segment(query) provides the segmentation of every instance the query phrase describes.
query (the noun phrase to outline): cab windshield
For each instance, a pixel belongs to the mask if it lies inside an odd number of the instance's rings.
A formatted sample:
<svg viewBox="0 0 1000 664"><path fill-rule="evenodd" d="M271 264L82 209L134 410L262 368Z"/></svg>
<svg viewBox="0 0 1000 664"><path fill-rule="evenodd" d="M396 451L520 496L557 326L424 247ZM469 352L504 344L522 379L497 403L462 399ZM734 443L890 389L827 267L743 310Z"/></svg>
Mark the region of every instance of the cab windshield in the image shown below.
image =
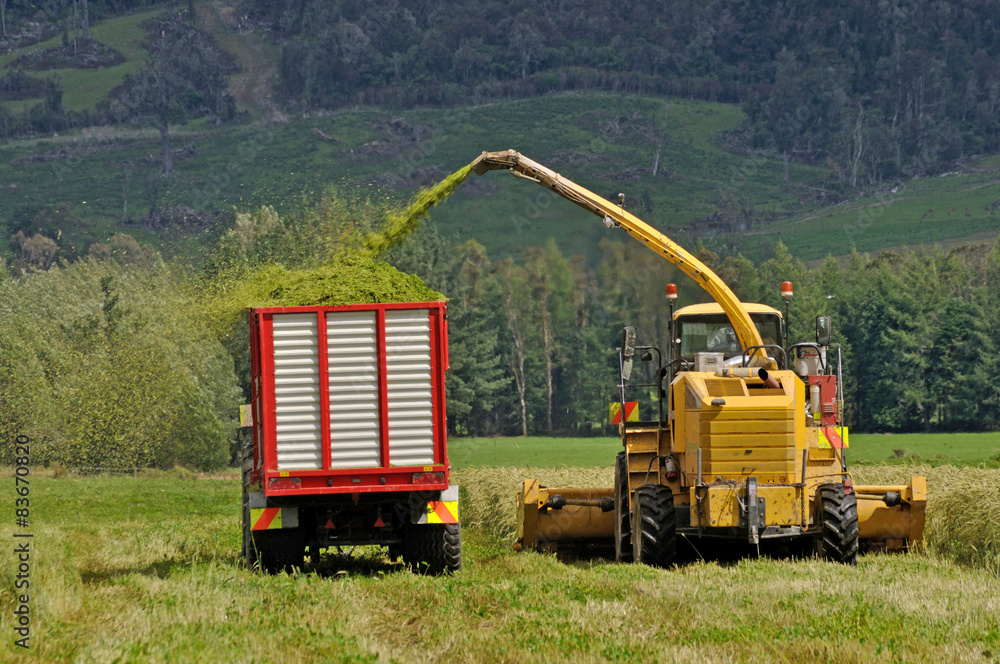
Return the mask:
<svg viewBox="0 0 1000 664"><path fill-rule="evenodd" d="M726 314L704 314L706 315L688 316L677 320L678 336L680 340L680 356L691 361L697 352L723 352L725 359L742 354L742 348ZM780 317L770 313L749 314L765 344L780 344Z"/></svg>

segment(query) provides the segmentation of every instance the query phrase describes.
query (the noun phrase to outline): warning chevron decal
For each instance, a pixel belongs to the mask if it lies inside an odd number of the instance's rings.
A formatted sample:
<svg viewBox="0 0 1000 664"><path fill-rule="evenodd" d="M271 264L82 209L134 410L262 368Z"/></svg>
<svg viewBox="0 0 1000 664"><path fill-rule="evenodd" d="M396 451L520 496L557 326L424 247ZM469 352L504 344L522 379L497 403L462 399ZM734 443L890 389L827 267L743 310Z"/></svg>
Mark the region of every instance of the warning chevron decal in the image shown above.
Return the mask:
<svg viewBox="0 0 1000 664"><path fill-rule="evenodd" d="M625 422L635 422L639 421L638 402L624 402L625 410ZM622 404L619 402L613 402L609 404L609 424L616 425L621 423L621 416Z"/></svg>
<svg viewBox="0 0 1000 664"><path fill-rule="evenodd" d="M848 427L820 427L819 434L818 447L823 448L828 448L841 449L849 447Z"/></svg>
<svg viewBox="0 0 1000 664"><path fill-rule="evenodd" d="M252 530L257 530L282 529L281 507L269 507L269 508L250 509L251 517Z"/></svg>

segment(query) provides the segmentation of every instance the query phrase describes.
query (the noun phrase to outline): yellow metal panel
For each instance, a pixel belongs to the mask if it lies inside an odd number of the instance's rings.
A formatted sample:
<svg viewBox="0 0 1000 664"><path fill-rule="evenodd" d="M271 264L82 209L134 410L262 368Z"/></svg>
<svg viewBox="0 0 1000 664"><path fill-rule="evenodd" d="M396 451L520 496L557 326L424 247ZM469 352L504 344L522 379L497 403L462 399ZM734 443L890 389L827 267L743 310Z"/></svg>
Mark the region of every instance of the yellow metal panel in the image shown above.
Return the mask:
<svg viewBox="0 0 1000 664"><path fill-rule="evenodd" d="M802 509L801 490L796 487L774 487L758 486L758 495L765 500L767 520L767 525L785 526L792 525L802 525Z"/></svg>
<svg viewBox="0 0 1000 664"><path fill-rule="evenodd" d="M718 378L714 379L706 379L704 383L710 397L732 397L747 396L747 391L744 382L737 378Z"/></svg>
<svg viewBox="0 0 1000 664"><path fill-rule="evenodd" d="M707 420L702 423L702 429L703 433L720 434L782 433L794 434L794 423L791 418L783 420L721 420L717 419Z"/></svg>
<svg viewBox="0 0 1000 664"><path fill-rule="evenodd" d="M809 461L825 461L835 459L835 451L831 448L827 448L819 447L817 448L810 448L808 451L808 455Z"/></svg>
<svg viewBox="0 0 1000 664"><path fill-rule="evenodd" d="M749 397L743 398L732 398L732 403L727 399L727 407L706 409L704 420L721 421L737 420L742 421L765 421L786 420L790 417L788 406L766 406L762 404L753 405L754 398ZM771 398L762 398L761 401L768 400ZM729 406L741 406L739 409Z"/></svg>
<svg viewBox="0 0 1000 664"><path fill-rule="evenodd" d="M658 451L657 430L626 431L626 446L629 452L637 452L648 451L654 453Z"/></svg>
<svg viewBox="0 0 1000 664"><path fill-rule="evenodd" d="M792 435L784 433L772 434L718 435L710 436L706 434L701 437L701 447L726 448L775 447L787 447L793 450L795 440Z"/></svg>
<svg viewBox="0 0 1000 664"><path fill-rule="evenodd" d="M689 305L681 308L676 311L674 315L675 320L687 315L722 314L724 309L716 302ZM781 311L767 305L756 303L743 302L742 306L749 314L760 313L764 313L775 314L782 318Z"/></svg>
<svg viewBox="0 0 1000 664"><path fill-rule="evenodd" d="M703 459L710 462L731 461L738 461L750 459L764 461L795 461L795 450L791 448L780 447L762 448L729 448L721 449L713 447L703 449Z"/></svg>
<svg viewBox="0 0 1000 664"><path fill-rule="evenodd" d="M790 462L749 460L745 462L721 462L705 463L704 475L713 477L717 475L727 476L738 475L742 476L756 475L762 473L777 473L790 475L794 469L794 464Z"/></svg>
<svg viewBox="0 0 1000 664"><path fill-rule="evenodd" d="M745 493L745 483L736 485L711 486L701 492L705 495L700 504L705 517L702 527L735 527L740 525L740 507L737 497L743 498ZM779 526L802 525L801 490L793 486L758 486L758 496L764 499L766 526ZM691 515L691 527L697 527L699 518L694 487L689 492L692 506Z"/></svg>

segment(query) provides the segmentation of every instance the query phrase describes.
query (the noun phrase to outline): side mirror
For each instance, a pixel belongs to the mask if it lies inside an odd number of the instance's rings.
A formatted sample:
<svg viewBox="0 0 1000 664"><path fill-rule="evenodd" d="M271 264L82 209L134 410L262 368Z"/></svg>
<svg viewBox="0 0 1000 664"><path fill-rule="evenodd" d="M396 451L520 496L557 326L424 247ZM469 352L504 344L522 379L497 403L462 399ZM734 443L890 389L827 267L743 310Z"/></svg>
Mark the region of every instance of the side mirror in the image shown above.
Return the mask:
<svg viewBox="0 0 1000 664"><path fill-rule="evenodd" d="M828 346L831 344L832 336L832 322L830 316L818 316L816 319L816 340L819 345L824 346Z"/></svg>
<svg viewBox="0 0 1000 664"><path fill-rule="evenodd" d="M623 328L622 343L622 354L623 358L622 367L622 376L623 380L629 380L631 375L635 350L636 331L635 327L630 326Z"/></svg>

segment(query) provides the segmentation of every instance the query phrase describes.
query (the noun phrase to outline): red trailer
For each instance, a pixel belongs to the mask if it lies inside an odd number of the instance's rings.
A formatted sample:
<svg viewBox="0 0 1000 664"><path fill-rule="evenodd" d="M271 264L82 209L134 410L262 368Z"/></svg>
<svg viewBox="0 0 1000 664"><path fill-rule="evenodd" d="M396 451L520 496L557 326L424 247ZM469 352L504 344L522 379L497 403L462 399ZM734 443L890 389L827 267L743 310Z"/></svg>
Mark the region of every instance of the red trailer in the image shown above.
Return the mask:
<svg viewBox="0 0 1000 664"><path fill-rule="evenodd" d="M271 572L303 565L306 549L314 559L322 548L361 545L385 545L393 558L401 558L416 569L436 574L461 568L461 546L457 486L450 485L446 441L445 372L448 364L446 306L443 301L339 306L271 307L250 309L253 442L243 453L243 539L246 562Z"/></svg>

